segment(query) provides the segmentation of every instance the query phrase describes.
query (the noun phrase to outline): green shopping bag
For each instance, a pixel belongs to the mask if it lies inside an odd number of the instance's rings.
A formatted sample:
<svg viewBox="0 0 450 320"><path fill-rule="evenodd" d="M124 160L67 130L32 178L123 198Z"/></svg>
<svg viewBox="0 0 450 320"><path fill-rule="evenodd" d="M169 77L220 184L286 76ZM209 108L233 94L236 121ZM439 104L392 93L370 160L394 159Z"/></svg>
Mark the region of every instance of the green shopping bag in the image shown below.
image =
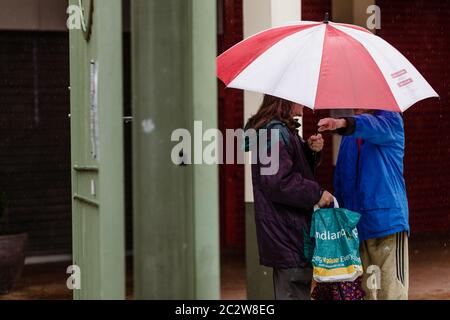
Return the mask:
<svg viewBox="0 0 450 320"><path fill-rule="evenodd" d="M343 208L339 208L335 198L335 208L320 209L316 207L312 217L312 222L309 236L316 242L313 251L311 249L311 241L305 243L305 255L312 254L313 276L315 281L320 282L334 282L353 281L363 274L363 270L359 252L359 240L356 226L360 218L360 214Z"/></svg>

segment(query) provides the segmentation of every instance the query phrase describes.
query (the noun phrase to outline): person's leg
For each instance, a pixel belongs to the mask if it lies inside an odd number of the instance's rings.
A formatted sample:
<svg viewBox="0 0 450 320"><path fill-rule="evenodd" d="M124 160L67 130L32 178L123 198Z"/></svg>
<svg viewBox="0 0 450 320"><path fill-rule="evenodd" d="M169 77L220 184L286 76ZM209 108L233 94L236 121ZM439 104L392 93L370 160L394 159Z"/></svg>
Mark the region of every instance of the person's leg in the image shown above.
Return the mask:
<svg viewBox="0 0 450 320"><path fill-rule="evenodd" d="M311 268L293 268L291 269L273 269L273 276L275 299L278 300L311 300L311 292L312 270Z"/></svg>
<svg viewBox="0 0 450 320"><path fill-rule="evenodd" d="M366 293L366 300L408 300L409 273L408 260L408 240L406 232L399 233L380 238L372 239L363 242L361 246L361 257L365 273L363 279L363 287ZM380 290L369 290L367 280L372 275L367 273L367 268L374 265L380 268Z"/></svg>
<svg viewBox="0 0 450 320"><path fill-rule="evenodd" d="M363 271L362 280L362 285L363 289L365 292L365 300L376 300L376 291L373 290L368 288L368 281L371 274L367 272L367 268L371 265L373 264L371 259L370 254L373 250L369 249L373 247L373 241L371 240L366 240L361 243L360 248L360 255L364 272Z"/></svg>

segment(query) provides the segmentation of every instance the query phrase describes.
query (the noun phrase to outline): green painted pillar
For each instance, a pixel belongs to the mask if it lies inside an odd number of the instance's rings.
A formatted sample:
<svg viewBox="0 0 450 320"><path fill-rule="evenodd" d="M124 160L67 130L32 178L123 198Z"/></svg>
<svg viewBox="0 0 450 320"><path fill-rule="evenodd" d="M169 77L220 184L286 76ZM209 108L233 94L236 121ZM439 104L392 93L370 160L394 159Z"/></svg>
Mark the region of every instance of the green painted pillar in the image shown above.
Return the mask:
<svg viewBox="0 0 450 320"><path fill-rule="evenodd" d="M74 299L123 299L125 294L124 231L124 189L122 98L122 17L120 0L100 0L82 1L72 0L68 3L74 7L82 3L86 29L74 29L70 31L70 67L71 133L73 244L73 263L79 267L81 284L81 288L74 290Z"/></svg>
<svg viewBox="0 0 450 320"><path fill-rule="evenodd" d="M132 40L133 126L134 274L135 298L140 299L218 299L220 295L219 250L218 166L203 164L180 166L173 163L171 159L172 148L178 143L170 141L173 131L181 127L190 130L194 141L193 120L203 121L203 130L217 127L217 82L215 72L216 40L216 1L206 0L132 0ZM186 150L185 156L192 156L192 150Z"/></svg>

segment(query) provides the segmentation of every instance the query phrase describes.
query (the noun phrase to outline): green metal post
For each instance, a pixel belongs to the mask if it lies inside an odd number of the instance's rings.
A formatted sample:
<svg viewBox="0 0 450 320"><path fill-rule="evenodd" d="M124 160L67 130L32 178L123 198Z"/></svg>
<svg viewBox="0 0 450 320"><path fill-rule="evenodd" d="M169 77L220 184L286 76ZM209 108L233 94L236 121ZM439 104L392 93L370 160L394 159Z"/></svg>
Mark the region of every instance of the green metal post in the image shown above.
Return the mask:
<svg viewBox="0 0 450 320"><path fill-rule="evenodd" d="M216 1L206 0L133 0L132 5L133 113L134 231L134 277L135 297L139 299L216 299L220 297L218 208L218 167L203 164L183 166L175 165L171 159L172 149L176 143L171 141L172 132L179 128L187 128L193 136L193 120L203 121L203 130L217 127L217 101L215 69L216 43ZM186 150L187 156L192 150Z"/></svg>
<svg viewBox="0 0 450 320"><path fill-rule="evenodd" d="M72 180L73 250L73 263L81 268L81 289L74 291L74 299L124 299L125 291L124 236L124 185L123 160L122 45L121 0L93 0L81 2L85 10L84 15L86 30L70 30L71 133ZM80 1L70 0L69 5L78 5Z"/></svg>

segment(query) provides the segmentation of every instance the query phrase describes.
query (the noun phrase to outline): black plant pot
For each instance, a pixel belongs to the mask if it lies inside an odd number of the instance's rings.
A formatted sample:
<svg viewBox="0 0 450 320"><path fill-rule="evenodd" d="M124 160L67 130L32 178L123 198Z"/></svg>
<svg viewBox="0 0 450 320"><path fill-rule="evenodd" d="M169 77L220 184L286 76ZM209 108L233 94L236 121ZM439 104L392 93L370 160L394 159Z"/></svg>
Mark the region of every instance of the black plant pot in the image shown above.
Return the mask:
<svg viewBox="0 0 450 320"><path fill-rule="evenodd" d="M25 255L25 246L28 238L27 234L19 234L15 235L0 236L0 294L8 294L20 276L24 265Z"/></svg>

